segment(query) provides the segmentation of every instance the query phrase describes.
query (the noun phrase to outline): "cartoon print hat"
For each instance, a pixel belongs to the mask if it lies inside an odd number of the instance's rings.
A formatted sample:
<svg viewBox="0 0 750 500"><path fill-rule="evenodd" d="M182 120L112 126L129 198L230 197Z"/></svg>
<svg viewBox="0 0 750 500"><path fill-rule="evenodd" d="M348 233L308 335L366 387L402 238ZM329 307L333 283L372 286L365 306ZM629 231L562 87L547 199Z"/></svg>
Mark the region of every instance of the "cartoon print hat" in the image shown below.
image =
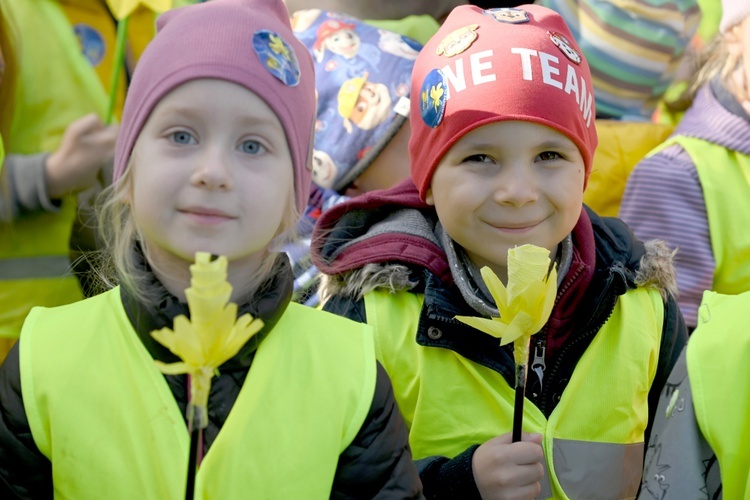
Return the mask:
<svg viewBox="0 0 750 500"><path fill-rule="evenodd" d="M720 32L724 33L735 25L739 23L748 16L750 16L750 1L746 0L722 0L722 16L720 24Z"/></svg>
<svg viewBox="0 0 750 500"><path fill-rule="evenodd" d="M484 10L476 6L464 5L455 8L438 31L424 47L416 61L413 74L411 116L412 135L409 143L412 177L423 201L435 169L443 157L463 135L485 124L509 120L527 121L551 127L570 138L581 152L585 165L586 182L590 173L593 155L598 141L595 126L595 106L589 68L562 17L551 10L537 5L522 5L516 8L501 8Z"/></svg>
<svg viewBox="0 0 750 500"><path fill-rule="evenodd" d="M699 25L701 14L697 0L645 0L618 2L603 2L599 0L537 0L537 4L550 8L563 16L589 63L596 92L597 114L615 118L650 119L663 95L674 80L680 63ZM738 3L750 4L747 0L737 0Z"/></svg>
<svg viewBox="0 0 750 500"><path fill-rule="evenodd" d="M376 158L398 131L408 118L412 68L421 44L393 32L377 28L347 15L316 9L295 12L292 16L292 25L298 38L314 56L318 105L313 158L313 181L322 187L341 191L354 181ZM322 40L343 29L349 30L351 36Z"/></svg>
<svg viewBox="0 0 750 500"><path fill-rule="evenodd" d="M310 187L310 145L315 114L315 92L313 63L308 51L294 36L286 9L281 0L213 0L168 11L157 19L157 34L142 54L132 78L125 104L115 155L114 181L122 177L138 135L158 102L172 90L191 80L209 78L225 80L243 86L263 99L275 113L284 129L295 172L295 192L297 209L302 214L306 206Z"/></svg>

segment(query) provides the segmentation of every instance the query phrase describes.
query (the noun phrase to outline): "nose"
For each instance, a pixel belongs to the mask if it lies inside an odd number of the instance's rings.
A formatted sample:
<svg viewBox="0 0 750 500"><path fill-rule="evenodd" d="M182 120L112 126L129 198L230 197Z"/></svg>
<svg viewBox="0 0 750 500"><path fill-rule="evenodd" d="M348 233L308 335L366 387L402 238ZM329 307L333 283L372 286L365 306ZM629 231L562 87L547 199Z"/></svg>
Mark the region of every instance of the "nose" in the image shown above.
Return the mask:
<svg viewBox="0 0 750 500"><path fill-rule="evenodd" d="M191 181L194 186L209 189L231 190L232 186L232 177L229 157L224 153L223 149L217 146L209 146L204 149L203 153L196 158L197 163L191 177Z"/></svg>
<svg viewBox="0 0 750 500"><path fill-rule="evenodd" d="M503 166L500 174L495 178L496 183L494 194L494 200L497 204L509 206L518 207L537 201L539 197L539 179L537 179L537 175L530 166L520 163L516 163Z"/></svg>

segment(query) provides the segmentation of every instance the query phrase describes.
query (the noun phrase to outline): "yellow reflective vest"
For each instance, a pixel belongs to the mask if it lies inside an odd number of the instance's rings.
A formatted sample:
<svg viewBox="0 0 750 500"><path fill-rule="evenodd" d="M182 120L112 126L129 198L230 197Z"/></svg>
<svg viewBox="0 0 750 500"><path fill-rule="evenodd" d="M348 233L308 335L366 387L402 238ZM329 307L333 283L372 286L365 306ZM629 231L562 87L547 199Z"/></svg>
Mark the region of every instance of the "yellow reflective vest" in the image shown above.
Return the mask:
<svg viewBox="0 0 750 500"><path fill-rule="evenodd" d="M686 360L696 418L702 434L716 455L721 473L723 497L729 499L746 499L750 497L750 399L750 365L747 360L750 355L750 333L747 328L747 312L750 307L750 291L736 296L722 295L708 290L704 294L699 313L699 323L688 344Z"/></svg>
<svg viewBox="0 0 750 500"><path fill-rule="evenodd" d="M695 138L683 136L675 136L659 147L658 151L672 144L679 144L689 154L695 165L702 189L706 207L712 251L715 262L712 290L729 296L750 290L750 206L750 156L726 148L710 142Z"/></svg>
<svg viewBox="0 0 750 500"><path fill-rule="evenodd" d="M53 0L0 0L4 15L18 36L17 55L20 70L17 77L15 109L10 136L6 138L7 154L31 154L54 151L59 145L66 127L73 121L89 113L97 113L103 119L109 97L92 64L82 52L86 50L85 33L99 33L104 50L115 43L111 17L105 18L112 31L108 38L102 30L76 31L67 15L73 10L72 4L81 4L77 11L84 12L92 3L100 6L101 16L109 16L101 0L83 0L60 2ZM9 223L0 223L0 338L17 338L25 317L32 306L55 306L82 299L82 294L77 280L69 271L69 241L77 207L73 196L63 199L59 211L55 213L46 212L30 215ZM136 53L154 33L153 14L149 14L150 23L140 14L130 28L141 42L132 44Z"/></svg>
<svg viewBox="0 0 750 500"><path fill-rule="evenodd" d="M166 381L129 322L117 288L93 298L53 309L33 308L20 337L20 371L23 401L34 440L40 451L51 460L55 498L88 499L175 499L184 497L189 445L187 426ZM371 327L292 303L269 335L261 343L231 413L201 463L196 480L196 498L215 499L253 498L304 499L329 498L339 456L357 436L372 403L377 376Z"/></svg>
<svg viewBox="0 0 750 500"><path fill-rule="evenodd" d="M524 405L523 431L543 434L547 469L540 497L573 499L598 498L616 499L634 498L640 483L643 464L644 432L648 422L648 394L657 368L664 311L663 301L658 291L651 289L635 289L620 297L610 318L597 334L579 361L567 386L549 419L529 400ZM375 290L365 296L367 321L375 328L377 357L391 377L397 402L410 430L410 445L415 459L438 455L454 457L474 445L511 431L514 405L514 390L498 372L469 360L450 349L420 346L415 340L423 299L422 295L405 292L395 294Z"/></svg>

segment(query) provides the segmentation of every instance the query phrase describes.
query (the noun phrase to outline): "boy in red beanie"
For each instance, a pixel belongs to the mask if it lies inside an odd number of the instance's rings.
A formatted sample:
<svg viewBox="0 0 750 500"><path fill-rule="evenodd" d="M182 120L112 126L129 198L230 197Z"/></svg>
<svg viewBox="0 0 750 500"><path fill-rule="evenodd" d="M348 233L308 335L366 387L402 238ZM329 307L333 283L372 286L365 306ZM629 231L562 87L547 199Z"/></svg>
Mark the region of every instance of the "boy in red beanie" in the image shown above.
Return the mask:
<svg viewBox="0 0 750 500"><path fill-rule="evenodd" d="M313 241L314 262L327 276L324 308L375 326L377 355L392 378L397 401L410 429L410 442L428 498L633 498L639 489L644 449L660 389L686 340L685 326L671 291L674 285L671 255L660 242L641 243L617 220L600 218L581 203L596 144L593 93L588 65L560 15L541 6L524 5L509 9L456 8L418 56L413 73L410 152L412 179L384 192L375 192L335 207L320 218ZM453 319L457 316L499 317L498 309L479 273L487 265L506 283L508 249L529 243L548 249L558 269L558 291L550 319L532 341L523 441L511 443L515 364L510 346L501 347L497 339Z"/></svg>

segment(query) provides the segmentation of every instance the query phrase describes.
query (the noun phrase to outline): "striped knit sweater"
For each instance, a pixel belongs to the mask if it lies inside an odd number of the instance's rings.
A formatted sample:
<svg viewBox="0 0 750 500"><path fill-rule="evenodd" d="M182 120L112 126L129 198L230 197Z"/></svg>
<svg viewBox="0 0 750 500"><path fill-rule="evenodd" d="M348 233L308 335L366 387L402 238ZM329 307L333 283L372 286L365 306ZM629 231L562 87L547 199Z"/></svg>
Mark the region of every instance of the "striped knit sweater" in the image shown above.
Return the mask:
<svg viewBox="0 0 750 500"><path fill-rule="evenodd" d="M666 241L670 247L679 249L676 261L679 303L687 324L691 329L696 326L697 311L704 290L712 288L715 261L712 250L705 203L696 168L690 156L678 145L673 145L640 162L629 177L619 215L631 228L639 239L646 240L657 238ZM692 105L673 134L699 138L745 154L750 155L750 117L731 94L715 81L700 90Z"/></svg>

